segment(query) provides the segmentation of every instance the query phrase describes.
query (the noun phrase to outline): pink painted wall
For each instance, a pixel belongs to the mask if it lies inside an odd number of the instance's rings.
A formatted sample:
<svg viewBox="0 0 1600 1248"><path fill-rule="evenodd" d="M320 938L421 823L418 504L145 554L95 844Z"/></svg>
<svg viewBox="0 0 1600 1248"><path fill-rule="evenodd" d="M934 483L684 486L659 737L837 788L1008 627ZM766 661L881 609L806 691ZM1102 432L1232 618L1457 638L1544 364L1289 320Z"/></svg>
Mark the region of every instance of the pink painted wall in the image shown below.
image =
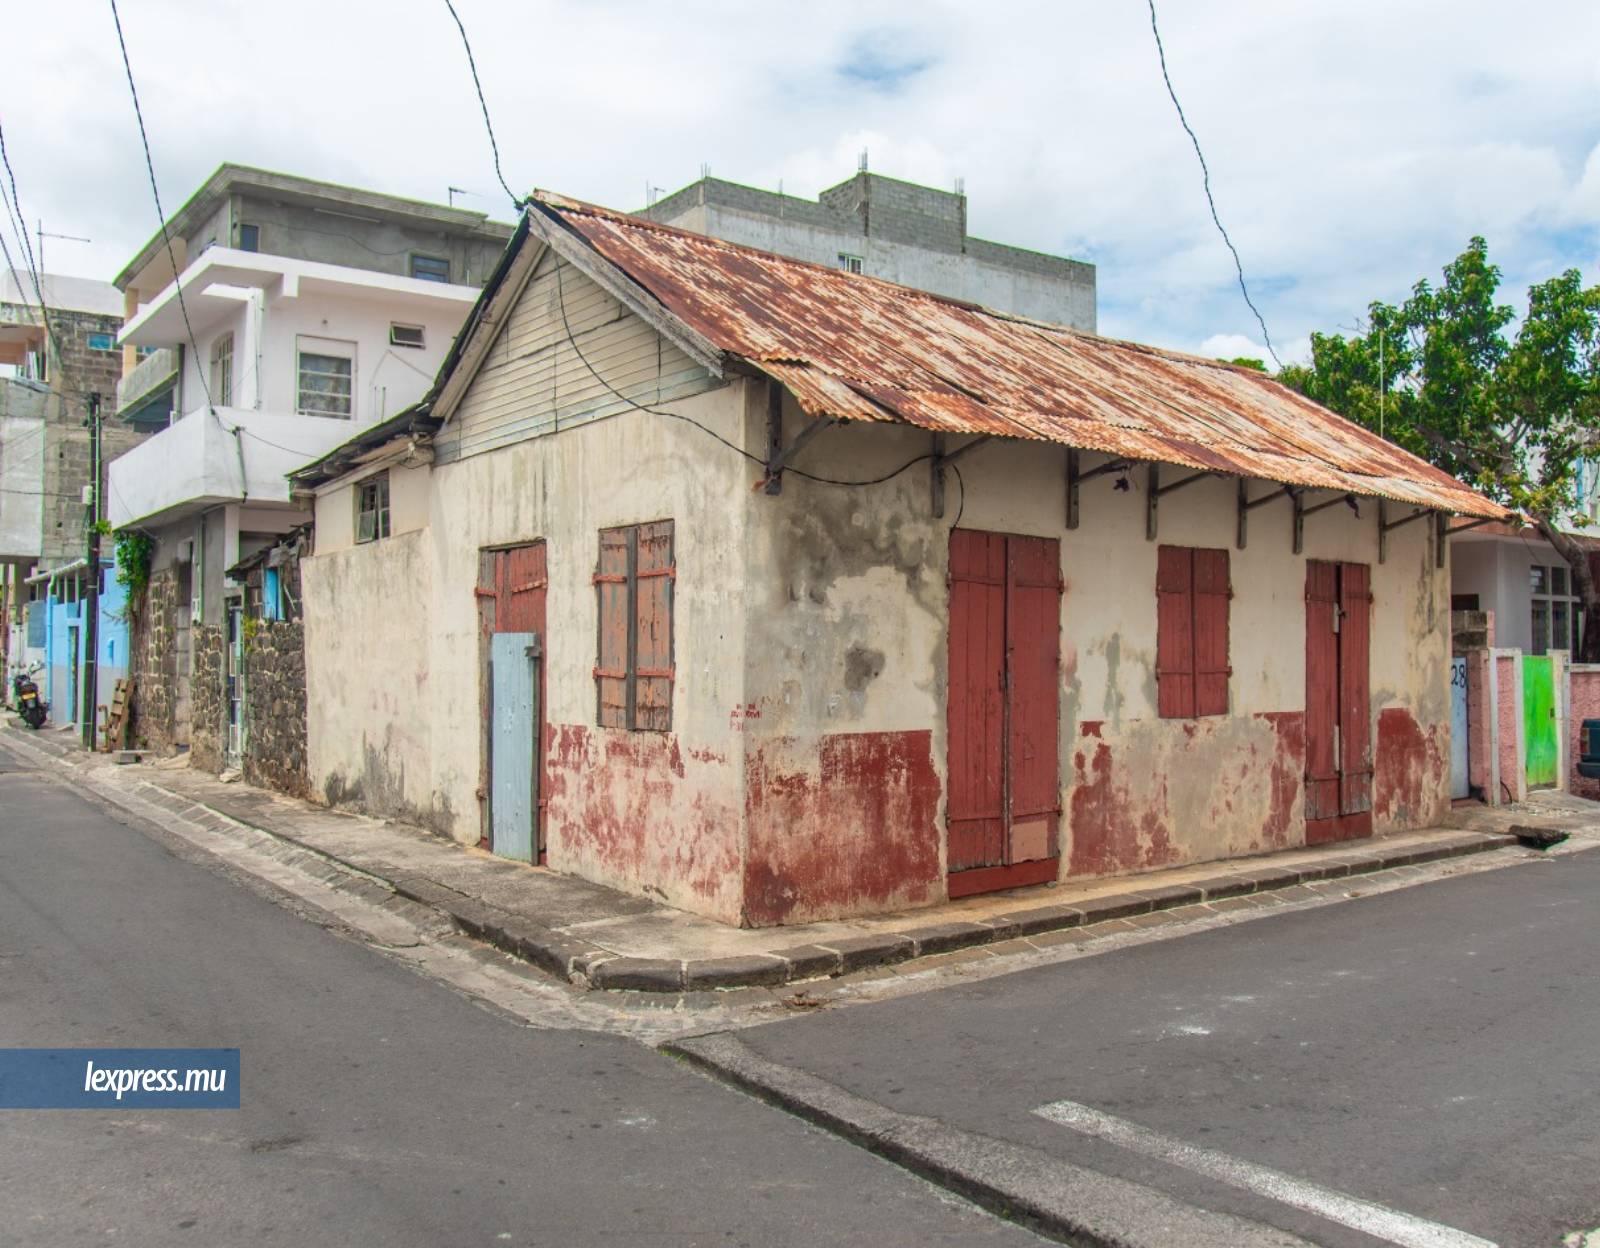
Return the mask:
<svg viewBox="0 0 1600 1248"><path fill-rule="evenodd" d="M1600 718L1600 665L1573 665L1570 671L1571 704L1568 725L1570 791L1577 796L1600 800L1600 782L1579 775L1576 767L1582 752L1580 735L1583 719L1588 718Z"/></svg>
<svg viewBox="0 0 1600 1248"><path fill-rule="evenodd" d="M1470 786L1484 794L1492 803L1491 784L1491 752L1495 735L1491 732L1489 696L1489 652L1485 650L1474 650L1467 653L1469 764L1468 773Z"/></svg>
<svg viewBox="0 0 1600 1248"><path fill-rule="evenodd" d="M1521 800L1525 795L1525 780L1520 739L1521 726L1518 719L1517 689L1518 665L1521 659L1519 655L1501 656L1498 660L1498 715L1501 788L1496 803Z"/></svg>

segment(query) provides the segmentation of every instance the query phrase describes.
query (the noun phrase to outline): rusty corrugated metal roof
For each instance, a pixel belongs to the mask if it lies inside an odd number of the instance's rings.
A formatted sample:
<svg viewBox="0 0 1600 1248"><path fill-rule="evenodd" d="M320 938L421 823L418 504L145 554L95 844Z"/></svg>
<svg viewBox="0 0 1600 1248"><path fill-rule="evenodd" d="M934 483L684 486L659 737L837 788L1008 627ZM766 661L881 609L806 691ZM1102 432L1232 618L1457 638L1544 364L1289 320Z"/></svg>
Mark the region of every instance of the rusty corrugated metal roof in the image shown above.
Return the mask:
<svg viewBox="0 0 1600 1248"><path fill-rule="evenodd" d="M902 422L932 430L1043 440L1115 456L1385 498L1482 518L1502 518L1510 513L1435 467L1254 370L1067 329L621 215L546 192L535 193L536 208L560 220L706 341L783 382L812 417Z"/></svg>

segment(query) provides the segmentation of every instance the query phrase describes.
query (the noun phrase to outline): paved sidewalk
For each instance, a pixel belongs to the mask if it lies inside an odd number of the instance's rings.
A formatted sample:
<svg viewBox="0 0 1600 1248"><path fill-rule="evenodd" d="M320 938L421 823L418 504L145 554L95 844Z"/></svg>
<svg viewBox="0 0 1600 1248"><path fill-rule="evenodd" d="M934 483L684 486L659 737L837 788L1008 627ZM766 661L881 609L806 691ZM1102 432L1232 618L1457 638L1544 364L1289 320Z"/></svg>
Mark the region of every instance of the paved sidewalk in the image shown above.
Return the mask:
<svg viewBox="0 0 1600 1248"><path fill-rule="evenodd" d="M1520 807L1452 811L1452 826L1326 847L1091 882L1031 887L886 916L776 928L739 929L540 867L508 861L412 827L323 808L191 770L181 758L120 767L109 756L85 754L67 734L26 732L8 718L3 739L23 753L52 760L114 801L118 792L218 826L242 825L299 846L445 915L461 930L580 986L665 992L787 984L932 956L987 956L984 947L1025 940L1052 942L1091 926L1096 934L1171 921L1171 909L1200 905L1242 907L1311 898L1321 881L1515 846L1511 825L1524 822L1569 830L1600 829L1600 804L1553 793Z"/></svg>

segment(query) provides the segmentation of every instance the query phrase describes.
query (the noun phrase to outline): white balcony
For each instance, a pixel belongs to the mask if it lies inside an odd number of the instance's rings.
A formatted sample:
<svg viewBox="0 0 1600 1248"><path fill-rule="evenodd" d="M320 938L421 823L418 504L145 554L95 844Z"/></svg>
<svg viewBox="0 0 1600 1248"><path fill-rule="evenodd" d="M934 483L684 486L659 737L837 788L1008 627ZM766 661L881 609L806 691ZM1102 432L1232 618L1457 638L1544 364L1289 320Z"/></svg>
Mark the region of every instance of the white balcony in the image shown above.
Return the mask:
<svg viewBox="0 0 1600 1248"><path fill-rule="evenodd" d="M112 462L109 467L108 512L113 527L160 524L226 502L248 502L255 505L287 504L289 500L287 473L320 456L352 436L356 431L348 421L220 407L191 413Z"/></svg>

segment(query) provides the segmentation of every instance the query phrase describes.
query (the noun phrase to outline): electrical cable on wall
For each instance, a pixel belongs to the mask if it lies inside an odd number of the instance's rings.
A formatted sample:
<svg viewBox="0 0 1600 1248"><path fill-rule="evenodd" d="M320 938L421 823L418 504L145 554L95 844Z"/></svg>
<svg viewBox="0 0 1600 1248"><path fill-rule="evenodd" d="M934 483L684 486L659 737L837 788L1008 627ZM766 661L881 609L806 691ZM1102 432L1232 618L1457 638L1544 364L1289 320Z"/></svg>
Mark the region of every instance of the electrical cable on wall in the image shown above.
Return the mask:
<svg viewBox="0 0 1600 1248"><path fill-rule="evenodd" d="M1280 370L1283 366L1275 350L1263 316L1252 299L1248 290L1240 256L1220 219L1212 193L1208 166L1199 141L1186 116L1177 96L1169 74L1158 24L1154 0L1147 0L1162 75L1167 91L1185 131L1190 139L1202 170L1204 192L1213 222L1233 257L1239 286L1244 299L1260 326L1267 351Z"/></svg>

